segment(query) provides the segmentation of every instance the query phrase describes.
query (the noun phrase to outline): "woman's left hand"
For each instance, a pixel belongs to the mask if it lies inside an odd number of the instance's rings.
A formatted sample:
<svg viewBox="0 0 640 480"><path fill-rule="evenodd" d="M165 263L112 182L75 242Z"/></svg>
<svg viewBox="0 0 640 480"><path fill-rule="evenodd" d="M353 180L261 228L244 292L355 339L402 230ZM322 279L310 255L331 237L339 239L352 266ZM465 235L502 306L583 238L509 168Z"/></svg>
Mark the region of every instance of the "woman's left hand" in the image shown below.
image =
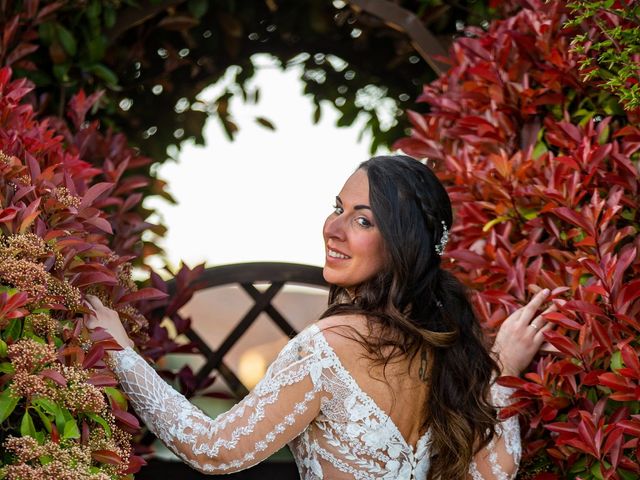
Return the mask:
<svg viewBox="0 0 640 480"><path fill-rule="evenodd" d="M538 311L551 292L547 289L539 291L528 304L515 311L502 323L497 334L493 348L494 353L501 368L501 375L508 376L517 376L526 369L545 341L544 332L552 328L554 324L546 321L543 315L556 309L554 304L539 315Z"/></svg>
<svg viewBox="0 0 640 480"><path fill-rule="evenodd" d="M102 327L115 339L118 344L124 348L134 346L134 342L129 338L119 317L118 313L111 309L104 306L100 300L96 297L91 295L87 295L87 301L96 313L87 317L86 324L89 329L93 329L97 327Z"/></svg>

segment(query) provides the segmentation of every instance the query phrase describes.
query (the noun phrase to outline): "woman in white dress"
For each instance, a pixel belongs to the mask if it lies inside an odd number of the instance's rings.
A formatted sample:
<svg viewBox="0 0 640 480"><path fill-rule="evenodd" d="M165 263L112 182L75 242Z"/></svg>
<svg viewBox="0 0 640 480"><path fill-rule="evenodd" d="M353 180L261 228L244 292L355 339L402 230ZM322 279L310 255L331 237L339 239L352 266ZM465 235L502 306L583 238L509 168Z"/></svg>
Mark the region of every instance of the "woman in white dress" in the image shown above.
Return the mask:
<svg viewBox="0 0 640 480"><path fill-rule="evenodd" d="M134 350L115 312L103 306L95 297L89 299L97 315L89 319L90 328L104 327L124 349L111 354L117 375L137 414L162 441L188 464L205 473L221 474L242 470L259 462L289 443L302 479L507 479L515 477L521 454L518 420L515 416L501 422L496 419L499 408L508 404L511 391L494 383L498 375L518 375L529 363L544 341L543 332L551 327L538 312L549 292L543 289L502 324L492 350L487 345L461 283L439 267L453 217L447 193L431 170L419 161L405 156L375 157L363 163L345 183L323 228L326 251L324 277L331 286L328 309L321 318L287 343L255 389L229 411L211 420L161 379Z"/></svg>

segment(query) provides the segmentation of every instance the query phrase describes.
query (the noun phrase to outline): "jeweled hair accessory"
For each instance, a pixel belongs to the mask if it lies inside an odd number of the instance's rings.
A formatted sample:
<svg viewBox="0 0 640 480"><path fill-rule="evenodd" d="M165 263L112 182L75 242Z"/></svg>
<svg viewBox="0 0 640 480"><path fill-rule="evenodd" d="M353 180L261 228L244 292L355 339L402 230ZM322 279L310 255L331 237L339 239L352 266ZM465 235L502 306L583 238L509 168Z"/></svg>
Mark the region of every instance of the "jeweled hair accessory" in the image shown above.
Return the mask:
<svg viewBox="0 0 640 480"><path fill-rule="evenodd" d="M444 254L444 251L448 242L449 238L449 233L448 229L444 220L442 220L441 222L443 230L443 231L439 244L435 246L435 250L438 255L441 256Z"/></svg>

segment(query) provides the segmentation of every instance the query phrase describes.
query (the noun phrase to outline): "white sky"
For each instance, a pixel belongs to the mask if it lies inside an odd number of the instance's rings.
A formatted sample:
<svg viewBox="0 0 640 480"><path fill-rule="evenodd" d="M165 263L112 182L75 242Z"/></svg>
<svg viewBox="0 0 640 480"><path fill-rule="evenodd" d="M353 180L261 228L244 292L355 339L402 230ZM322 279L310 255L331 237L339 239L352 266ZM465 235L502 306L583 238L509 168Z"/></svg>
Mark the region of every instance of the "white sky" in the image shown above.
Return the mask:
<svg viewBox="0 0 640 480"><path fill-rule="evenodd" d="M299 67L284 72L269 65L268 57L261 56L256 60L261 65L250 85L260 85L261 95L258 105L245 105L239 96L231 101L230 109L239 127L235 141L228 142L217 117L208 121L205 128L206 146L194 146L191 141L184 144L176 162L168 161L158 167L158 176L168 182L169 190L179 204L174 206L161 199L148 198L144 206L156 209L169 231L159 245L165 249L171 266L176 267L182 260L192 267L204 261L209 266L233 263L259 261L282 261L323 266L324 252L321 231L324 220L331 211L334 200L344 182L360 162L369 158L368 137L357 143L361 122L349 128L336 128L338 115L330 105L324 106L320 123L312 125L313 106L310 98L304 98ZM274 132L255 123L256 116L264 116L276 125ZM204 91L201 98L216 98L222 87L218 84Z"/></svg>

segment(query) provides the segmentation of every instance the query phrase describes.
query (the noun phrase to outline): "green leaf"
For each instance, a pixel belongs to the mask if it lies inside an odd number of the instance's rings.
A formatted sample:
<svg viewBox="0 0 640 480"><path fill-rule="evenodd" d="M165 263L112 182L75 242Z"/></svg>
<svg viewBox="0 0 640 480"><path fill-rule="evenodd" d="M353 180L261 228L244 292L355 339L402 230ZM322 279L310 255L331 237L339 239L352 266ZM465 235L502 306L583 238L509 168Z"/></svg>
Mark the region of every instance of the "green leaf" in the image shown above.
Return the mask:
<svg viewBox="0 0 640 480"><path fill-rule="evenodd" d="M634 473L618 468L616 472L622 479L623 480L637 480L637 475Z"/></svg>
<svg viewBox="0 0 640 480"><path fill-rule="evenodd" d="M607 125L606 127L602 129L602 130L598 136L598 143L601 145L605 144L608 141L610 133L610 125Z"/></svg>
<svg viewBox="0 0 640 480"><path fill-rule="evenodd" d="M494 226L505 221L507 221L511 218L508 216L500 216L493 219L488 222L483 226L482 231L485 232L489 231Z"/></svg>
<svg viewBox="0 0 640 480"><path fill-rule="evenodd" d="M1 363L0 364L0 373L8 373L10 374L15 373L15 369L12 363L10 362L3 362Z"/></svg>
<svg viewBox="0 0 640 480"><path fill-rule="evenodd" d="M102 64L97 64L87 68L87 70L94 74L98 77L105 81L109 85L118 85L118 78L116 74L109 68Z"/></svg>
<svg viewBox="0 0 640 480"><path fill-rule="evenodd" d="M0 395L0 423L4 422L5 419L9 417L14 410L18 403L19 398L14 395L10 387L7 387Z"/></svg>
<svg viewBox="0 0 640 480"><path fill-rule="evenodd" d="M599 462L595 462L592 466L590 471L593 476L598 480L604 480L600 467L601 467L601 463Z"/></svg>
<svg viewBox="0 0 640 480"><path fill-rule="evenodd" d="M59 432L63 432L66 427L67 418L71 417L69 413L64 409L56 405L57 409L55 414L55 421L57 428ZM69 415L65 415L65 410L66 412Z"/></svg>
<svg viewBox="0 0 640 480"><path fill-rule="evenodd" d="M88 413L86 414L88 418L102 426L105 431L107 438L111 438L111 429L107 421L98 415L94 413Z"/></svg>
<svg viewBox="0 0 640 480"><path fill-rule="evenodd" d="M38 34L39 38L45 45L49 46L54 41L55 33L55 29L54 25L50 22L45 22L40 24L38 28Z"/></svg>
<svg viewBox="0 0 640 480"><path fill-rule="evenodd" d="M313 124L318 124L321 118L321 108L319 102L315 107L312 120Z"/></svg>
<svg viewBox="0 0 640 480"><path fill-rule="evenodd" d="M51 432L52 428L52 423L50 419L45 412L42 411L42 409L35 405L32 405L32 409L35 410L46 429L49 433Z"/></svg>
<svg viewBox="0 0 640 480"><path fill-rule="evenodd" d="M17 318L11 320L8 325L3 332L3 338L6 340L10 339L14 341L20 338L22 330L22 319Z"/></svg>
<svg viewBox="0 0 640 480"><path fill-rule="evenodd" d="M255 119L257 123L271 130L276 130L276 128L274 124L269 120L263 117L256 117Z"/></svg>
<svg viewBox="0 0 640 480"><path fill-rule="evenodd" d="M80 432L75 419L71 418L66 421L62 437L64 439L74 439L80 437Z"/></svg>
<svg viewBox="0 0 640 480"><path fill-rule="evenodd" d="M208 8L208 0L188 0L188 9L191 14L196 18L200 18L207 12Z"/></svg>
<svg viewBox="0 0 640 480"><path fill-rule="evenodd" d="M109 6L105 7L103 16L104 18L104 23L105 27L109 29L113 27L115 25L116 21L116 10Z"/></svg>
<svg viewBox="0 0 640 480"><path fill-rule="evenodd" d="M49 414L55 416L59 414L62 415L60 407L53 401L47 398L37 398L31 403L34 405L43 410Z"/></svg>
<svg viewBox="0 0 640 480"><path fill-rule="evenodd" d="M106 50L107 44L106 38L102 35L98 35L90 39L87 44L87 48L89 55L89 59L91 63L95 63L100 61L104 56Z"/></svg>
<svg viewBox="0 0 640 480"><path fill-rule="evenodd" d="M5 341L1 339L0 340L0 358L3 358L7 356L7 345Z"/></svg>
<svg viewBox="0 0 640 480"><path fill-rule="evenodd" d="M52 69L54 76L59 80L63 82L67 82L69 78L68 75L68 71L71 65L67 64L59 64L53 66Z"/></svg>
<svg viewBox="0 0 640 480"><path fill-rule="evenodd" d="M546 144L543 142L538 142L534 148L532 155L533 159L537 159L542 155L548 151Z"/></svg>
<svg viewBox="0 0 640 480"><path fill-rule="evenodd" d="M86 8L85 10L88 18L94 20L98 19L99 16L101 12L101 2L97 0L92 0Z"/></svg>
<svg viewBox="0 0 640 480"><path fill-rule="evenodd" d="M70 31L60 24L56 24L56 31L58 39L66 52L71 56L75 56L77 49L77 44L76 40L73 35Z"/></svg>
<svg viewBox="0 0 640 480"><path fill-rule="evenodd" d="M35 426L31 417L27 409L24 414L22 418L20 428L20 432L22 436L30 436L36 439L36 433Z"/></svg>
<svg viewBox="0 0 640 480"><path fill-rule="evenodd" d="M104 390L105 394L109 397L109 399L113 401L117 404L119 408L126 411L128 407L127 401L123 394L116 388L112 387L105 387Z"/></svg>
<svg viewBox="0 0 640 480"><path fill-rule="evenodd" d="M615 351L611 357L611 363L610 361L611 368L614 372L624 367L622 360L621 353L621 351Z"/></svg>

